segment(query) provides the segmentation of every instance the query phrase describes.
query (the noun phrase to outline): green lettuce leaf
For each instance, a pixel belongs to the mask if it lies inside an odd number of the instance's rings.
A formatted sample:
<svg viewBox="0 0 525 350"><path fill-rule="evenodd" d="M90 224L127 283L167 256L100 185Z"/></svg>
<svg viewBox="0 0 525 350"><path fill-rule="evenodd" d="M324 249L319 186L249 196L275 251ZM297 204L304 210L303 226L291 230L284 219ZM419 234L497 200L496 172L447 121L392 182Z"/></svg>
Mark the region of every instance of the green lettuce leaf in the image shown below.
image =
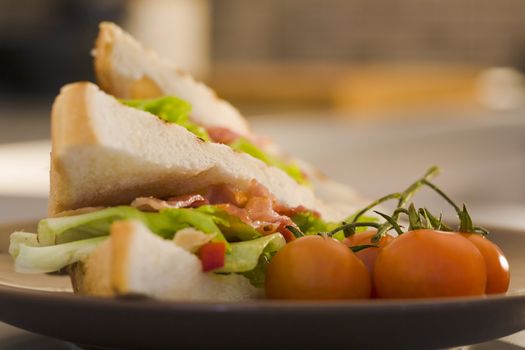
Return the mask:
<svg viewBox="0 0 525 350"><path fill-rule="evenodd" d="M221 268L215 271L219 273L238 273L250 271L256 268L258 264L260 256L264 253L270 253L278 251L285 246L286 242L283 236L279 233L276 233L249 241L231 243L231 251L225 255L225 265Z"/></svg>
<svg viewBox="0 0 525 350"><path fill-rule="evenodd" d="M328 222L324 221L311 212L301 212L293 215L291 218L294 222L304 234L309 235L316 234L322 232L328 232L342 225L342 222L348 223L353 221L355 214L351 215L341 222ZM361 216L356 222L377 222L379 218L367 216ZM340 240L344 240L344 232L340 231L333 235L333 238ZM365 227L358 227L355 232L362 232L369 229Z"/></svg>
<svg viewBox="0 0 525 350"><path fill-rule="evenodd" d="M249 280L252 285L258 288L263 287L265 283L266 276L266 272L269 264L276 252L264 252L259 258L257 266L253 269L249 271L240 273Z"/></svg>
<svg viewBox="0 0 525 350"><path fill-rule="evenodd" d="M40 220L38 226L38 241L42 246L46 246L70 242L94 237L108 235L111 223L117 220L130 219L136 219L143 222L147 221L143 213L138 210L131 207L123 206L119 206L79 215L50 218Z"/></svg>
<svg viewBox="0 0 525 350"><path fill-rule="evenodd" d="M57 271L64 267L87 258L92 251L108 237L98 237L67 243L51 246L34 246L30 244L21 243L19 235L15 232L11 238L10 251L15 262L15 269L17 272L30 273L45 273Z"/></svg>
<svg viewBox="0 0 525 350"><path fill-rule="evenodd" d="M25 232L17 231L18 232L13 232L10 236L9 254L14 258L17 256L21 245L32 246L40 246L37 238L37 234Z"/></svg>
<svg viewBox="0 0 525 350"><path fill-rule="evenodd" d="M220 207L209 205L205 205L195 209L200 212L211 215L215 223L228 241L246 241L261 237L261 234L253 227L245 223L238 217L230 214Z"/></svg>
<svg viewBox="0 0 525 350"><path fill-rule="evenodd" d="M167 209L157 213L147 213L128 206L119 206L79 215L44 219L39 222L38 229L38 240L41 245L46 246L71 242L109 234L110 227L113 222L119 220L133 219L141 221L154 233L166 239L172 239L176 232L187 227L193 227L203 232L215 235L213 241L225 241L229 252L230 247L216 223L213 214L201 212L196 209L187 208Z"/></svg>
<svg viewBox="0 0 525 350"><path fill-rule="evenodd" d="M183 127L205 141L210 141L210 137L204 128L190 121L189 116L192 108L190 104L184 100L173 96L165 96L159 98L149 99L120 100L120 102L128 106L142 110L153 114L167 122L174 123Z"/></svg>
<svg viewBox="0 0 525 350"><path fill-rule="evenodd" d="M308 184L308 180L306 179L298 165L292 162L290 163L285 162L278 158L269 154L262 150L245 138L241 137L229 145L232 148L240 152L246 153L262 161L266 164L272 166L278 167L286 173L291 177L297 182L304 185Z"/></svg>
<svg viewBox="0 0 525 350"><path fill-rule="evenodd" d="M330 222L326 222L321 219L311 212L300 212L295 214L291 217L292 221L296 224L303 233L307 235L316 234L320 232L327 232L333 229L339 225L336 223Z"/></svg>

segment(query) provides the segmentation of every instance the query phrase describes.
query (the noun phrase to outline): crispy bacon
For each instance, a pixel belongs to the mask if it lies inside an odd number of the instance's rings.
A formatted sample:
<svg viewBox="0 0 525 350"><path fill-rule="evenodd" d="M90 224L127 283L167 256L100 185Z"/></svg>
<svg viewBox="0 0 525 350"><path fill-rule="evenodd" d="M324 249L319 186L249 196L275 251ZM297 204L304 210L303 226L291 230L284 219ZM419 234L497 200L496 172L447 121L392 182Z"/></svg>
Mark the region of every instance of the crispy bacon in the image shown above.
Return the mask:
<svg viewBox="0 0 525 350"><path fill-rule="evenodd" d="M246 223L257 229L260 233L264 235L276 232L284 233L287 240L291 240L295 237L285 227L290 225L295 226L292 220L287 216L281 214L274 210L275 200L263 186L254 181L247 190L246 195L247 199L243 207L230 203L222 203L218 205L231 214L236 216Z"/></svg>
<svg viewBox="0 0 525 350"><path fill-rule="evenodd" d="M294 214L311 212L314 216L318 218L320 217L320 213L316 211L312 210L309 209L301 205L296 207L287 207L278 203L277 202L274 206L274 210L280 214L283 215L290 217L296 215Z"/></svg>
<svg viewBox="0 0 525 350"><path fill-rule="evenodd" d="M204 198L211 204L231 204L240 207L244 207L248 200L248 194L230 185L222 184L209 187L204 193Z"/></svg>
<svg viewBox="0 0 525 350"><path fill-rule="evenodd" d="M143 211L159 211L163 209L170 208L179 208L198 207L202 205L209 204L206 198L199 194L192 194L190 195L183 195L175 197L168 198L167 200L163 200L152 197L140 197L134 200L131 204L131 206Z"/></svg>
<svg viewBox="0 0 525 350"><path fill-rule="evenodd" d="M166 208L184 208L191 207L195 208L207 204L216 205L230 214L235 216L245 223L253 227L264 235L279 232L284 236L287 241L292 241L295 237L286 227L295 225L295 223L289 218L296 213L308 211L305 207L301 206L293 208L289 208L278 203L276 199L272 196L264 186L253 180L246 190L242 190L231 185L224 184L212 186L199 194L184 195L170 198L163 200L151 197L139 197L130 205L144 211L159 211Z"/></svg>

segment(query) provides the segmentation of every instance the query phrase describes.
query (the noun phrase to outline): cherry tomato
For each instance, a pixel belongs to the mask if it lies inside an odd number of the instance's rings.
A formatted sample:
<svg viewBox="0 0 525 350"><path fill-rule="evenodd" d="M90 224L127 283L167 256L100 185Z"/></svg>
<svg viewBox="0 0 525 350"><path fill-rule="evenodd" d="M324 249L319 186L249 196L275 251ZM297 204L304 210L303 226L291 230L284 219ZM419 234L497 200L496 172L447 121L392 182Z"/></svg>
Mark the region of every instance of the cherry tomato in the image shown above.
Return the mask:
<svg viewBox="0 0 525 350"><path fill-rule="evenodd" d="M481 253L468 239L457 233L428 230L424 229L407 232L397 237L378 254L374 271L374 281L378 296L382 298L414 298L480 295L484 294L487 278L485 262Z"/></svg>
<svg viewBox="0 0 525 350"><path fill-rule="evenodd" d="M380 239L379 242L374 243L372 240L377 231L373 230L357 233L344 239L343 242L345 244L349 247L362 245L373 244L379 246L376 248L372 247L361 250L354 254L364 263L368 270L373 280L373 272L377 257L380 251L380 249L389 244L394 238L390 235L387 234ZM371 298L377 298L377 293L376 289L372 280Z"/></svg>
<svg viewBox="0 0 525 350"><path fill-rule="evenodd" d="M395 238L390 235L386 235L381 238L378 243L373 243L372 240L377 231L373 230L357 233L344 239L343 242L349 247L363 245L373 244L378 246L377 248L371 247L372 248L367 248L355 253L355 254L365 265L371 274L373 270L377 256L379 253L380 249L389 244Z"/></svg>
<svg viewBox="0 0 525 350"><path fill-rule="evenodd" d="M499 247L488 239L478 234L461 234L471 241L480 251L486 263L487 276L486 293L488 294L503 293L507 291L510 283L510 274L508 261Z"/></svg>
<svg viewBox="0 0 525 350"><path fill-rule="evenodd" d="M268 267L265 286L267 297L273 299L333 299L370 298L371 280L366 267L347 246L332 238L315 235L302 237L289 243L273 257Z"/></svg>

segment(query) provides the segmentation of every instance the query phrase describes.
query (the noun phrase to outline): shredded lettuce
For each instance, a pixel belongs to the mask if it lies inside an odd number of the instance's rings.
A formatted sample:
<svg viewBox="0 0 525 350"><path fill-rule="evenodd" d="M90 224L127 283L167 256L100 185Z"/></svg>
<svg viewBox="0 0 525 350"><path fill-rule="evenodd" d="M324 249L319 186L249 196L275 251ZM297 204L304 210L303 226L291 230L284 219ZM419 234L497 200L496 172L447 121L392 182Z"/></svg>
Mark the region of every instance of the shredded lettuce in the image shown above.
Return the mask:
<svg viewBox="0 0 525 350"><path fill-rule="evenodd" d="M14 233L11 237L10 252L15 262L15 269L17 272L30 273L45 273L57 271L64 267L87 258L96 247L104 241L108 237L97 237L73 242L50 246L39 246L21 242L19 233Z"/></svg>
<svg viewBox="0 0 525 350"><path fill-rule="evenodd" d="M159 98L149 99L120 100L120 102L130 107L136 108L153 114L167 122L174 123L183 127L205 141L210 141L210 137L204 128L190 121L189 117L192 108L190 104L184 100L173 96L165 96Z"/></svg>
<svg viewBox="0 0 525 350"><path fill-rule="evenodd" d="M285 246L286 242L283 236L279 233L275 233L270 235L248 241L233 243L231 245L231 252L227 253L225 257L225 265L221 268L215 271L219 273L239 273L254 270L258 264L260 256L264 253L270 253L278 251Z"/></svg>
<svg viewBox="0 0 525 350"><path fill-rule="evenodd" d="M272 166L278 167L300 184L308 184L308 180L306 179L298 165L292 162L287 163L277 157L273 156L262 150L245 138L241 137L229 145L232 148L240 152L246 153L262 161L266 164Z"/></svg>

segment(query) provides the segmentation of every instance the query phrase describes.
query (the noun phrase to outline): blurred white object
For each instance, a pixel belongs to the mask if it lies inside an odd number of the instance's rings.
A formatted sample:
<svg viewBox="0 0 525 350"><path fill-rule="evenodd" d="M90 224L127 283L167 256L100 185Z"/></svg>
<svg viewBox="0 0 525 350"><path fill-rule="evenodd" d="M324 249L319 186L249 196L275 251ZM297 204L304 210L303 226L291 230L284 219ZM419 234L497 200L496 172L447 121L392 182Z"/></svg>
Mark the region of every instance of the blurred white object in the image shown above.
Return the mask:
<svg viewBox="0 0 525 350"><path fill-rule="evenodd" d="M0 163L2 166L0 173L0 196L11 196L40 197L47 198L49 191L49 164L51 144L49 140L20 143L16 143L0 145Z"/></svg>
<svg viewBox="0 0 525 350"><path fill-rule="evenodd" d="M126 29L148 48L158 52L160 56L168 58L181 68L188 71L198 78L202 78L208 73L210 64L209 42L210 8L208 0L135 0L128 3L128 20Z"/></svg>
<svg viewBox="0 0 525 350"><path fill-rule="evenodd" d="M486 70L481 73L478 79L478 87L480 102L487 107L496 110L509 110L518 108L525 105L525 77L516 69L508 67L495 67Z"/></svg>

